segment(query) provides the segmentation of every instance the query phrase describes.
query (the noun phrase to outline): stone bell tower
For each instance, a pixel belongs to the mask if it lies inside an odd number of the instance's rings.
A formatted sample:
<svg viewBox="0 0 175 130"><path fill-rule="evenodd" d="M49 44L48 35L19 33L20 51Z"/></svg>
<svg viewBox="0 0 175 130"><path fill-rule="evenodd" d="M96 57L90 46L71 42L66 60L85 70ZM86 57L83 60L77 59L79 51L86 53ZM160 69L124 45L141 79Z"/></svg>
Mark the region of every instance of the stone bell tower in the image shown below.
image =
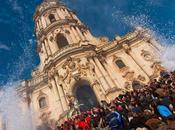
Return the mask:
<svg viewBox="0 0 175 130"><path fill-rule="evenodd" d="M78 44L93 40L94 39L91 34L89 30L79 19L75 14L75 13L68 8L61 2L57 0L44 0L40 6L39 5L34 16L35 26L36 35L38 40L38 51L40 56L41 64L41 66L44 62L46 60L51 56L55 54L57 51L61 50L65 47L73 46L74 44Z"/></svg>

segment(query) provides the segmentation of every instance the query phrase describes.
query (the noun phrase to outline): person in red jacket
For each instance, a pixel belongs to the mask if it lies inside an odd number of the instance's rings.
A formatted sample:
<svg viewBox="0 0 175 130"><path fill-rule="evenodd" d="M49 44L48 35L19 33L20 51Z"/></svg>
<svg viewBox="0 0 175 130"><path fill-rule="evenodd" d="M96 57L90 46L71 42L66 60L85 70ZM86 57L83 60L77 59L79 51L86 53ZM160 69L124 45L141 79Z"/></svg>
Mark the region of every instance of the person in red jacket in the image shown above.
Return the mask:
<svg viewBox="0 0 175 130"><path fill-rule="evenodd" d="M90 128L91 124L91 119L90 115L86 115L85 120L86 122L89 126Z"/></svg>
<svg viewBox="0 0 175 130"><path fill-rule="evenodd" d="M83 130L91 130L90 126L89 125L85 120L82 115L80 118L79 127Z"/></svg>

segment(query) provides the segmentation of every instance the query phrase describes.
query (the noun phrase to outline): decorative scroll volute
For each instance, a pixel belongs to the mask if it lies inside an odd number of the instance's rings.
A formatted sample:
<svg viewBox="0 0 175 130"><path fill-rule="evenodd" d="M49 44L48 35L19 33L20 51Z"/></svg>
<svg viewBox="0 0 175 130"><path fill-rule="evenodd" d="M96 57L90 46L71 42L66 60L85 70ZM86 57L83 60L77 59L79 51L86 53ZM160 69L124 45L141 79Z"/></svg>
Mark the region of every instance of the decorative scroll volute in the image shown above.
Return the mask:
<svg viewBox="0 0 175 130"><path fill-rule="evenodd" d="M134 78L134 71L130 71L126 72L123 76L124 79L125 77L128 81L132 81Z"/></svg>

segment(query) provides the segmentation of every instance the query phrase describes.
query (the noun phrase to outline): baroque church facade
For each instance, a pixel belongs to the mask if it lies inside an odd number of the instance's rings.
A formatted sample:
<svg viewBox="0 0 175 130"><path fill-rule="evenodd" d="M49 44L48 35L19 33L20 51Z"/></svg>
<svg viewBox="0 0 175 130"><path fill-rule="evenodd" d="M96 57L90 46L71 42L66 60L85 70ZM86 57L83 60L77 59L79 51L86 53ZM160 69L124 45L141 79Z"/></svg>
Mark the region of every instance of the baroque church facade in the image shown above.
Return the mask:
<svg viewBox="0 0 175 130"><path fill-rule="evenodd" d="M34 15L35 29L37 40L37 49L40 59L40 63L36 69L32 73L32 79L28 80L22 82L19 90L26 100L28 107L34 111L33 119L38 125L45 121L57 121L64 117L74 107L74 102L79 104L79 110L83 111L97 105L102 100L111 101L118 95L124 92L139 88L143 86L153 79L157 78L162 68L159 63L159 54L161 48L155 40L150 35L148 30L138 27L132 32L129 33L124 36L116 36L111 42L105 37L94 37L87 26L83 24L73 11L72 11L61 2L54 0L44 0L37 8Z"/></svg>

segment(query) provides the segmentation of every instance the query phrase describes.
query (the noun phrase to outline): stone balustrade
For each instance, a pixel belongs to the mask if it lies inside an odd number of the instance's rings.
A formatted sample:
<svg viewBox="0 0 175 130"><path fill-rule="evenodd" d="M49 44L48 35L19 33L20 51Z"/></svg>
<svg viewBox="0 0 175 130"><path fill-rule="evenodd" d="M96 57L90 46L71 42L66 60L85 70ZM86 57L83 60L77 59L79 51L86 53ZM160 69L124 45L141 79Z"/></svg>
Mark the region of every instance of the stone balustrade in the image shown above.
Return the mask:
<svg viewBox="0 0 175 130"><path fill-rule="evenodd" d="M28 81L28 86L36 86L42 83L46 83L47 81L47 75L45 74L40 76L39 76L35 78L33 78L33 79Z"/></svg>

